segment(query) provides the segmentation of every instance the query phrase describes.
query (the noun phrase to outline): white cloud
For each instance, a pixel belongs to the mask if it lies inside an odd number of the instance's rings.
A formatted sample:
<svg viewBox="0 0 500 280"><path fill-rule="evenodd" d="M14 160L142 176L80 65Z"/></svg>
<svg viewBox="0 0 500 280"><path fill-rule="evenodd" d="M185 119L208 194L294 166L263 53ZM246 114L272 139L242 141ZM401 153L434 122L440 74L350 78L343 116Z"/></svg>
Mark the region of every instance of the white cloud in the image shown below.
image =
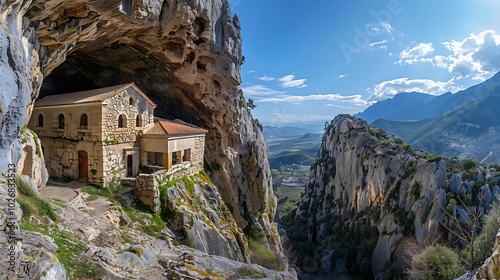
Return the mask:
<svg viewBox="0 0 500 280"><path fill-rule="evenodd" d="M256 71L254 70L250 70L246 72L249 74L254 73Z"/></svg>
<svg viewBox="0 0 500 280"><path fill-rule="evenodd" d="M373 42L368 45L368 47L373 48L377 46L379 46L379 48L385 49L388 47L385 44L389 41L387 40L383 40L381 41Z"/></svg>
<svg viewBox="0 0 500 280"><path fill-rule="evenodd" d="M246 96L251 96L255 97L259 96L260 97L267 96L271 96L285 93L282 91L278 91L262 85L254 85L250 86L241 88Z"/></svg>
<svg viewBox="0 0 500 280"><path fill-rule="evenodd" d="M307 85L305 85L306 79L298 79L294 80L295 76L293 75L287 75L282 77L277 79L277 80L281 82L281 86L286 88L290 88L294 87L299 88L307 87Z"/></svg>
<svg viewBox="0 0 500 280"><path fill-rule="evenodd" d="M395 63L404 64L412 64L420 62L425 62L430 63L435 67L447 69L449 73L454 74L457 79L469 77L474 80L483 80L500 70L500 36L493 30L487 30L477 34L472 33L466 38L460 41L451 41L442 43L445 48L449 53L436 55L432 57L423 57L435 51L434 50L432 43L422 43L411 49L402 51L399 56L400 60Z"/></svg>
<svg viewBox="0 0 500 280"><path fill-rule="evenodd" d="M338 76L338 79L340 79L348 77L348 74L342 74Z"/></svg>
<svg viewBox="0 0 500 280"><path fill-rule="evenodd" d="M348 109L354 109L353 107L345 106L334 104L327 104L324 106L331 107L339 108Z"/></svg>
<svg viewBox="0 0 500 280"><path fill-rule="evenodd" d="M339 101L343 102L350 103L360 106L364 106L369 105L367 101L363 99L362 95L352 95L346 96L338 94L324 94L302 95L283 95L285 94L273 97L268 97L257 100L260 102L278 102L295 103L307 101Z"/></svg>
<svg viewBox="0 0 500 280"><path fill-rule="evenodd" d="M366 25L365 30L369 30L374 33L370 33L371 37L374 37L378 35L386 33L390 35L392 35L392 34L394 30L392 26L387 22L371 22Z"/></svg>
<svg viewBox="0 0 500 280"><path fill-rule="evenodd" d="M399 55L399 61L395 62L401 65L404 64L411 64L422 61L422 58L427 55L431 53L435 50L432 43L420 43L414 47L402 51Z"/></svg>
<svg viewBox="0 0 500 280"><path fill-rule="evenodd" d="M448 56L448 71L461 77L467 77L472 76L473 79L478 80L484 80L486 76L490 75L500 70L500 36L493 30L487 30L477 34L470 34L468 37L461 41L453 41L443 43L446 49L452 52L452 55Z"/></svg>
<svg viewBox="0 0 500 280"><path fill-rule="evenodd" d="M442 94L446 92L454 92L464 89L460 87L455 85L453 78L446 82L437 81L426 79L417 79L399 78L393 80L385 81L374 86L372 94L369 98L369 100L381 100L392 97L398 93L403 92L413 92L413 91L431 94L436 95Z"/></svg>
<svg viewBox="0 0 500 280"><path fill-rule="evenodd" d="M273 77L267 76L264 76L256 78L263 81L272 81L276 79Z"/></svg>

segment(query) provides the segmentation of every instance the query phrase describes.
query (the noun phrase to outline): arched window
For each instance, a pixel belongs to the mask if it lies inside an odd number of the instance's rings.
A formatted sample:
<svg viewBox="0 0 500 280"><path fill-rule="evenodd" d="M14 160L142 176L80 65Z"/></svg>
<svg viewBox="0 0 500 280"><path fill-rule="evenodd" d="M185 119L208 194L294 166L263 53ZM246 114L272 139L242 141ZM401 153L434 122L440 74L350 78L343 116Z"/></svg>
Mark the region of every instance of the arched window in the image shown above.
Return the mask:
<svg viewBox="0 0 500 280"><path fill-rule="evenodd" d="M142 127L142 115L137 115L136 120L136 127Z"/></svg>
<svg viewBox="0 0 500 280"><path fill-rule="evenodd" d="M132 97L130 97L129 100L129 105L133 106L134 104L135 106L135 99Z"/></svg>
<svg viewBox="0 0 500 280"><path fill-rule="evenodd" d="M39 127L43 127L44 125L44 118L42 114L39 114L38 117L38 121L37 126Z"/></svg>
<svg viewBox="0 0 500 280"><path fill-rule="evenodd" d="M58 128L60 129L64 129L65 127L65 116L63 114L59 114L58 119Z"/></svg>
<svg viewBox="0 0 500 280"><path fill-rule="evenodd" d="M88 118L87 114L83 114L80 119L80 128L83 129L87 129L88 127Z"/></svg>
<svg viewBox="0 0 500 280"><path fill-rule="evenodd" d="M121 128L126 128L127 126L127 118L125 114L123 114L119 116L118 121L118 127Z"/></svg>

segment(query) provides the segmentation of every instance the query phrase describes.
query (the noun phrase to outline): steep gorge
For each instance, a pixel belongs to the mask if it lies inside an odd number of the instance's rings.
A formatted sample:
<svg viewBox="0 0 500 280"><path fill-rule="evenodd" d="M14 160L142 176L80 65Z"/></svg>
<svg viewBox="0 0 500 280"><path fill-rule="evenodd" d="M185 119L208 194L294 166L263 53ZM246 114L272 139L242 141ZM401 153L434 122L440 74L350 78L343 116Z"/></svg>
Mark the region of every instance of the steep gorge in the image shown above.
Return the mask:
<svg viewBox="0 0 500 280"><path fill-rule="evenodd" d="M272 231L276 202L271 186L271 177L266 152L266 146L258 124L252 117L240 88L240 66L243 60L238 17L232 16L227 0L112 0L108 1L88 0L65 1L61 0L35 0L31 1L9 0L0 3L0 74L2 78L0 89L0 155L0 168L5 174L10 164L16 165L22 156L23 146L18 134L29 118L34 100L40 95L68 92L129 82L134 82L158 104L157 113L163 117L182 119L209 130L207 135L205 161L209 174L240 229L254 227L259 230ZM275 235L268 235L268 242L275 253L282 256L279 238ZM8 193L1 187L4 199ZM2 224L6 215L0 215Z"/></svg>
<svg viewBox="0 0 500 280"><path fill-rule="evenodd" d="M437 236L443 216L442 209L446 204L447 175L445 162L439 158L433 159L423 152L410 149L397 140L389 137L384 132L371 128L364 120L345 115L338 115L326 129L316 161L312 167L309 183L305 190L296 213L286 219L288 235L297 250L303 254L302 266L306 272L320 272L332 275L349 275L368 279L374 276L379 279L388 279L392 277L401 276L405 265L404 255L405 251L404 242L410 236L414 236L416 243L422 243Z"/></svg>

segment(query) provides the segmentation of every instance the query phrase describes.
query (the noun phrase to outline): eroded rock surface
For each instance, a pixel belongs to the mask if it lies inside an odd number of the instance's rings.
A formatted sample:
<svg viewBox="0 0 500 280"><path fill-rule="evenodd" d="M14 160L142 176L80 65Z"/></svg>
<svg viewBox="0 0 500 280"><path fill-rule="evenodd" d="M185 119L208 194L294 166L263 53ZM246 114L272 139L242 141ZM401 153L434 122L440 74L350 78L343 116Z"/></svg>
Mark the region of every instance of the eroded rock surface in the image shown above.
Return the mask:
<svg viewBox="0 0 500 280"><path fill-rule="evenodd" d="M43 87L42 95L80 90L130 82L134 82L158 104L158 111L162 117L178 118L207 129L205 161L211 177L240 229L251 224L263 229L269 228L276 209L276 201L272 192L270 171L267 159L266 148L258 123L253 120L240 88L240 66L243 60L241 49L240 27L238 18L232 15L227 0L153 0L111 1L85 0L66 1L60 0L37 0L29 1L11 0L0 3L0 13L3 19L0 25L0 73L3 82L0 91L0 154L6 156L0 158L0 170L6 170L9 164L19 162L23 149L18 133L29 117L33 103ZM275 235L270 235L269 244L280 244ZM280 246L271 246L275 250L279 250Z"/></svg>

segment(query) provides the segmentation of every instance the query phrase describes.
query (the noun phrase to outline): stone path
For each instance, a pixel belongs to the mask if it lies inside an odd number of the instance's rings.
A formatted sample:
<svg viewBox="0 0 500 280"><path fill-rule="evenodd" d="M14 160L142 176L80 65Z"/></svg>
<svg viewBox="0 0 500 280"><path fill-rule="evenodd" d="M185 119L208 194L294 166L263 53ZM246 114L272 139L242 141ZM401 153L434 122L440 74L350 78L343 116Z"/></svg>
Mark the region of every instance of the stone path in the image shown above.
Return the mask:
<svg viewBox="0 0 500 280"><path fill-rule="evenodd" d="M65 203L68 203L74 199L78 195L78 191L87 184L79 181L73 181L66 183L52 181L50 178L46 185L40 192L40 197L47 199L53 199L61 201Z"/></svg>

